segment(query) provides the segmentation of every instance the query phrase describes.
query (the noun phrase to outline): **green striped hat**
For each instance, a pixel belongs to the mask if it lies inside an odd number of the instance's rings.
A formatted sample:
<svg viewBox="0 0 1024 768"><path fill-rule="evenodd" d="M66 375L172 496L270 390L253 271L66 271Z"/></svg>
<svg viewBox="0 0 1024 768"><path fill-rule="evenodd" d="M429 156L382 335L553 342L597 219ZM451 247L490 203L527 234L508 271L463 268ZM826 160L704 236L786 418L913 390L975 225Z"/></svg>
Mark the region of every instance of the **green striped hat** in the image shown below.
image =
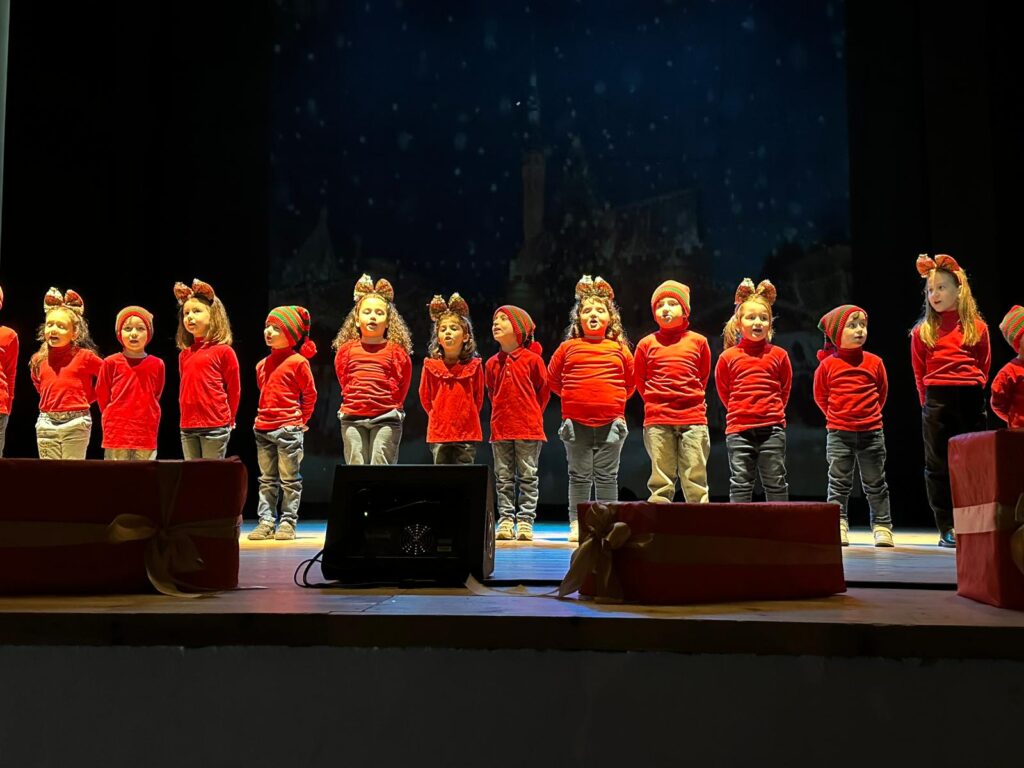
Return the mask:
<svg viewBox="0 0 1024 768"><path fill-rule="evenodd" d="M1021 341L1024 336L1024 308L1019 305L1014 305L1005 316L999 326L1001 332L1006 340L1017 353L1020 354L1021 348Z"/></svg>
<svg viewBox="0 0 1024 768"><path fill-rule="evenodd" d="M529 314L523 309L513 305L502 305L495 311L495 315L499 313L504 313L511 323L519 345L522 346L533 336L535 329L535 325Z"/></svg>
<svg viewBox="0 0 1024 768"><path fill-rule="evenodd" d="M844 328L851 315L857 312L863 313L866 320L868 315L865 310L855 305L841 305L831 310L822 317L818 325L819 330L837 347L841 346L841 339Z"/></svg>
<svg viewBox="0 0 1024 768"><path fill-rule="evenodd" d="M291 305L289 306L278 306L269 313L266 320L266 325L273 325L281 331L293 346L297 345L301 340L308 337L310 330L310 314L306 308L299 306Z"/></svg>
<svg viewBox="0 0 1024 768"><path fill-rule="evenodd" d="M651 300L651 307L653 312L659 300L665 297L675 298L680 303L684 309L684 314L687 318L690 313L690 290L688 286L679 282L672 280L668 280L659 285L652 295Z"/></svg>

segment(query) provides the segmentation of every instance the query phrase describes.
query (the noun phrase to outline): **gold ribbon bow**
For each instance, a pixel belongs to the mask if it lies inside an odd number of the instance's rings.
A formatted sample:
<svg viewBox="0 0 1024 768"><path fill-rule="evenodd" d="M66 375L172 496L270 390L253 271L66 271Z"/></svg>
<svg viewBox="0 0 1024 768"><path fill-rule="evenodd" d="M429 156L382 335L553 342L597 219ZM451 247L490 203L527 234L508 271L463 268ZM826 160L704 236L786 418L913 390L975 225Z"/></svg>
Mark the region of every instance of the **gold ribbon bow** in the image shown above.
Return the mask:
<svg viewBox="0 0 1024 768"><path fill-rule="evenodd" d="M204 300L208 303L212 304L216 297L213 287L209 284L194 277L191 287L181 282L176 282L174 288L174 293L179 305L183 305L187 301L192 298L200 298Z"/></svg>
<svg viewBox="0 0 1024 768"><path fill-rule="evenodd" d="M649 534L634 537L628 524L615 520L614 508L605 504L596 504L588 511L585 524L590 533L572 555L569 570L559 586L558 595L564 597L580 589L589 574L595 574L595 592L598 597L613 600L621 600L623 596L622 587L614 568L613 552L627 546L639 548L647 545L654 537Z"/></svg>
<svg viewBox="0 0 1024 768"><path fill-rule="evenodd" d="M927 278L933 269L942 269L953 274L958 283L961 284L961 275L962 269L956 260L951 256L947 254L937 254L933 259L926 254L922 254L917 257L916 263L916 267L921 277Z"/></svg>
<svg viewBox="0 0 1024 768"><path fill-rule="evenodd" d="M583 275L578 282L575 290L575 294L578 300L583 301L584 299L596 296L609 300L613 300L615 295L611 285L601 276L593 278L589 275Z"/></svg>
<svg viewBox="0 0 1024 768"><path fill-rule="evenodd" d="M353 295L353 301L359 302L363 297L370 295L377 295L389 302L393 302L394 298L394 288L388 280L381 278L375 284L370 276L364 273L357 282L354 288Z"/></svg>
<svg viewBox="0 0 1024 768"><path fill-rule="evenodd" d="M433 322L437 322L441 317L450 312L462 317L469 317L469 311L468 302L457 292L452 294L446 303L442 295L435 295L428 306L429 316Z"/></svg>
<svg viewBox="0 0 1024 768"><path fill-rule="evenodd" d="M763 280L755 286L754 282L749 278L744 278L741 282L736 291L734 299L734 303L738 307L751 298L755 296L763 298L769 305L773 305L777 296L777 291L773 284L767 279Z"/></svg>
<svg viewBox="0 0 1024 768"><path fill-rule="evenodd" d="M44 296L43 308L44 312L59 308L64 308L73 311L79 315L84 314L84 301L76 291L69 289L65 294L55 287L51 287Z"/></svg>

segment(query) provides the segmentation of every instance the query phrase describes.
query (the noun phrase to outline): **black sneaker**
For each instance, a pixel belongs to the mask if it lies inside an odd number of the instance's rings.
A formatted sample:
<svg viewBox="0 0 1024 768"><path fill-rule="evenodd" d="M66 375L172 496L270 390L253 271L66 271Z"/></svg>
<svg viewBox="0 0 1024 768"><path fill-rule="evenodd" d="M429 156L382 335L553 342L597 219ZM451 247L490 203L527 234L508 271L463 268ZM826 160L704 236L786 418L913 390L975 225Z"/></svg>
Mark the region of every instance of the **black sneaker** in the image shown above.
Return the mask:
<svg viewBox="0 0 1024 768"><path fill-rule="evenodd" d="M957 547L955 533L952 528L941 533L938 542L938 546L942 548L951 548L955 549Z"/></svg>

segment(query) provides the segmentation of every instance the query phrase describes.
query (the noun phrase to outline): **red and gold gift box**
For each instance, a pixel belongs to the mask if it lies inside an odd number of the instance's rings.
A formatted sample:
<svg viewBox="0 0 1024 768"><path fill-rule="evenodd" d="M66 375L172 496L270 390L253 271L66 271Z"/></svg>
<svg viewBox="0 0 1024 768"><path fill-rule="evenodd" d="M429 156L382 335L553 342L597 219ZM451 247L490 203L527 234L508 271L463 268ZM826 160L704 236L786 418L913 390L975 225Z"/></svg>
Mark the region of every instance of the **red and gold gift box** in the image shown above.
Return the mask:
<svg viewBox="0 0 1024 768"><path fill-rule="evenodd" d="M607 504L588 503L579 505L581 542L559 593L566 595L577 589L584 596L646 604L679 604L768 599L796 599L831 595L846 591L839 533L839 508L837 504L817 503L702 504L655 504L643 502Z"/></svg>
<svg viewBox="0 0 1024 768"><path fill-rule="evenodd" d="M247 483L246 468L236 459L213 461L51 461L13 459L0 461L0 486L3 497L0 507L0 594L141 593L155 589L166 594L189 595L237 587L239 563L238 536Z"/></svg>
<svg viewBox="0 0 1024 768"><path fill-rule="evenodd" d="M958 595L1000 607L1024 610L1024 430L998 430L960 435L950 439L948 451L957 548L956 557Z"/></svg>

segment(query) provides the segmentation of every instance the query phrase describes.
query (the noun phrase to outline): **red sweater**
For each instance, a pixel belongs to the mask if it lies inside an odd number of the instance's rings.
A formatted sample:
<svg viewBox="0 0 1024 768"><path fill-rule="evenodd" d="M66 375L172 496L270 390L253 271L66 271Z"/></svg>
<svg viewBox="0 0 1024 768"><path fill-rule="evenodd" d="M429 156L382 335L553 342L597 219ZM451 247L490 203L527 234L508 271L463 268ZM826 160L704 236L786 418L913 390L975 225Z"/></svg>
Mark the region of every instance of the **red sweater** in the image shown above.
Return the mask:
<svg viewBox="0 0 1024 768"><path fill-rule="evenodd" d="M78 347L72 344L61 348L49 348L43 355L37 372L33 372L31 377L34 385L40 396L39 412L66 412L87 410L96 399L94 383L103 361L92 351Z"/></svg>
<svg viewBox="0 0 1024 768"><path fill-rule="evenodd" d="M940 315L940 328L934 347L928 347L920 338L920 327L915 327L911 335L911 346L912 362L920 403L924 404L926 386L984 386L987 382L991 361L990 341L987 325L980 319L976 321L980 336L979 341L972 347L965 347L958 312L951 310Z"/></svg>
<svg viewBox="0 0 1024 768"><path fill-rule="evenodd" d="M491 402L491 442L513 440L533 440L546 441L543 420L543 414L550 398L547 370L540 355L524 347L518 347L510 353L500 352L488 359L485 368L485 379Z"/></svg>
<svg viewBox="0 0 1024 768"><path fill-rule="evenodd" d="M402 347L392 342L370 345L358 339L345 342L336 352L335 368L343 399L340 411L343 415L371 418L395 409L402 410L411 384L412 367L410 357Z"/></svg>
<svg viewBox="0 0 1024 768"><path fill-rule="evenodd" d="M424 360L419 391L421 404L428 415L427 443L473 442L482 440L480 416L484 395L484 369L479 357L475 357L466 363L459 363L449 366L442 359L428 358Z"/></svg>
<svg viewBox="0 0 1024 768"><path fill-rule="evenodd" d="M179 387L180 427L184 429L235 426L240 394L240 379L238 361L233 349L228 345L197 340L193 345L179 353Z"/></svg>
<svg viewBox="0 0 1024 768"><path fill-rule="evenodd" d="M156 450L161 411L159 402L165 383L165 367L162 360L151 355L141 358L130 358L121 353L116 353L103 361L96 384L96 398L102 414L103 448L108 449Z"/></svg>
<svg viewBox="0 0 1024 768"><path fill-rule="evenodd" d="M262 431L271 431L287 426L301 426L306 424L312 415L317 399L317 392L308 359L290 348L274 350L256 365L256 376L260 395L254 429Z"/></svg>
<svg viewBox="0 0 1024 768"><path fill-rule="evenodd" d="M17 334L10 327L0 326L0 414L10 414L14 397L17 361L19 350L19 342Z"/></svg>
<svg viewBox="0 0 1024 768"><path fill-rule="evenodd" d="M792 381L792 369L788 353L783 349L764 341L754 342L742 339L737 345L725 350L719 358L715 372L716 387L720 398L727 411L726 435L754 428L786 424L785 409L788 402Z"/></svg>
<svg viewBox="0 0 1024 768"><path fill-rule="evenodd" d="M548 381L550 389L561 398L562 417L587 426L598 427L624 417L625 402L635 390L634 357L627 347L610 339L573 338L565 341L557 348L548 365Z"/></svg>
<svg viewBox="0 0 1024 768"><path fill-rule="evenodd" d="M687 330L685 325L678 329L658 331L643 338L636 347L634 359L636 387L645 404L645 425L706 425L706 386L710 375L711 355L707 340L702 334Z"/></svg>
<svg viewBox="0 0 1024 768"><path fill-rule="evenodd" d="M1007 363L997 374L993 380L991 390L991 405L993 412L1011 428L1015 429L1024 428L1024 360L1018 357Z"/></svg>
<svg viewBox="0 0 1024 768"><path fill-rule="evenodd" d="M887 373L881 358L860 348L854 349L840 349L834 354L821 361L815 373L813 389L815 402L827 418L827 429L860 432L882 429L882 410L887 398Z"/></svg>

